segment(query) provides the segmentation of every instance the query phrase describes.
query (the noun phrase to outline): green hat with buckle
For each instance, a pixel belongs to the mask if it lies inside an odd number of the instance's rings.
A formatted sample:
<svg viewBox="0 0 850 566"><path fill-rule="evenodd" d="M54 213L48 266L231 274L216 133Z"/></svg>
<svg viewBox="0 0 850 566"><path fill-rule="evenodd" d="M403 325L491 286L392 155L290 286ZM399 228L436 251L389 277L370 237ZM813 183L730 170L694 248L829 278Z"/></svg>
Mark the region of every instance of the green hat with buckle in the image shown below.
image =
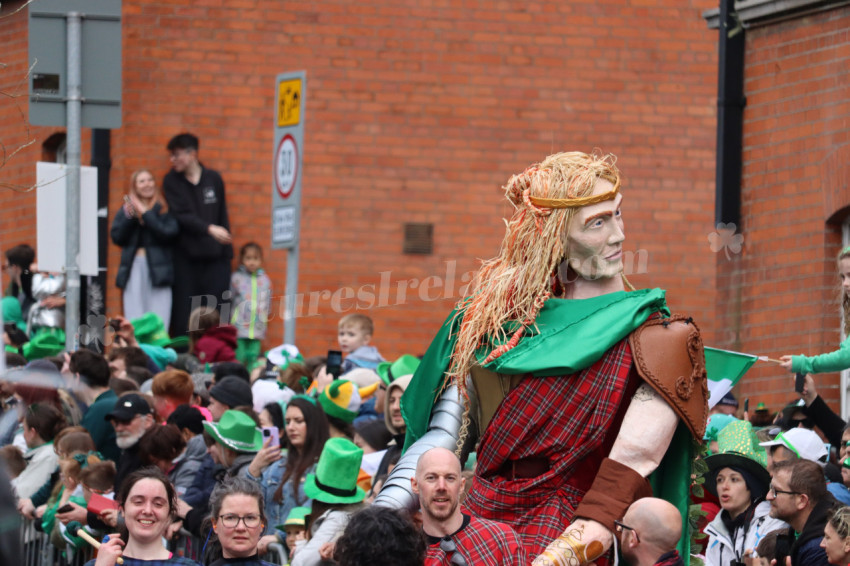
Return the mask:
<svg viewBox="0 0 850 566"><path fill-rule="evenodd" d="M386 386L390 385L396 379L405 375L413 374L419 366L421 361L420 359L408 354L404 354L393 362L385 362L379 363L375 370Z"/></svg>
<svg viewBox="0 0 850 566"><path fill-rule="evenodd" d="M227 410L222 415L218 423L203 422L204 430L219 443L237 452L248 453L258 452L262 448L263 442L262 434L251 417L241 411Z"/></svg>
<svg viewBox="0 0 850 566"><path fill-rule="evenodd" d="M335 504L344 504L361 502L366 495L364 490L357 485L363 454L363 450L346 438L331 438L326 442L318 462L315 474L309 474L306 479L304 487L304 492L307 497L324 503Z"/></svg>

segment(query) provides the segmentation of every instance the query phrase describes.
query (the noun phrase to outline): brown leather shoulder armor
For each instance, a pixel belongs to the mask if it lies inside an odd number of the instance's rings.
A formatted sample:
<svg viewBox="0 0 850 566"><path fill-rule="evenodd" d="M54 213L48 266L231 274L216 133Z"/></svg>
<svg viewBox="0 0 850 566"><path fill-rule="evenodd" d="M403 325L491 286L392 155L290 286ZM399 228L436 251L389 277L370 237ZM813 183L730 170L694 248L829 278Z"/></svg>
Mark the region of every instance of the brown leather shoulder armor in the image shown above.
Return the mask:
<svg viewBox="0 0 850 566"><path fill-rule="evenodd" d="M648 320L630 335L630 343L636 368L640 376L668 402L698 440L702 439L705 432L708 409L707 403L708 397L704 350L699 330L691 318L681 315L674 315L669 318L660 318Z"/></svg>

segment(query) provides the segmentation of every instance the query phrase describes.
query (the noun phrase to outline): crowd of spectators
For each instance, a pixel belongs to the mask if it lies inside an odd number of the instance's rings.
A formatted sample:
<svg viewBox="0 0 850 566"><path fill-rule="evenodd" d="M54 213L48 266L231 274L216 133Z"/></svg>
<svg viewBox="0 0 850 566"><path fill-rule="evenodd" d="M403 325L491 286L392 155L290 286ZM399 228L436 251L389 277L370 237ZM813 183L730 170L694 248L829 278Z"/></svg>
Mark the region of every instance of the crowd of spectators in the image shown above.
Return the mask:
<svg viewBox="0 0 850 566"><path fill-rule="evenodd" d="M56 547L72 549L84 543L78 534L80 527L100 538L115 532L98 553L98 566L106 565L122 554L126 565L136 559L168 560L160 540L188 534L208 542L202 559L208 564L230 556L228 542L251 547L251 556L264 554L272 542L284 545L294 565L346 560L334 547L352 518L367 506L399 456L405 425L399 413L399 398L419 360L410 354L388 363L370 343L373 328L370 318L357 314L344 317L339 323L340 347L346 354L344 368L328 368L324 356L304 357L293 345L284 345L248 361L203 362L191 348L178 354L159 317L116 318L113 346L103 355L87 349L58 352L31 360L7 347L8 370L1 381L4 411L0 421L3 467L10 475L18 513L44 531ZM417 540L424 560L425 537L409 515L384 509L406 537Z"/></svg>
<svg viewBox="0 0 850 566"><path fill-rule="evenodd" d="M104 355L88 349L66 351L62 317L64 279L36 270L34 249L22 244L7 251L5 269L11 280L2 306L7 372L0 377L0 484L12 492L0 492L0 504L9 504L57 547L71 554L92 536L103 543L91 566L195 564L169 550L168 541L188 536L204 543L198 560L206 564L259 564L272 543L284 546L290 565L526 565L532 557L512 526L480 517L464 506L476 453L462 462L453 451L433 447L420 454L409 486L420 506L414 514L372 504L412 436L400 403L421 361L410 353L388 362L373 343L373 320L361 313L345 315L338 323L339 358L303 354L291 343L262 352L271 288L262 268L262 248L253 242L241 247L237 272L230 274L233 249L222 178L198 161L198 139L183 133L168 143L172 166L159 191L150 170L134 172L124 204L113 220L112 239L123 250L116 285L123 290L124 317L113 317L102 330L108 347ZM659 498L637 498L615 524L614 550L633 566L675 566L689 562L678 550L688 548L708 566L810 566L850 564L850 427L817 393L813 375L806 375L800 399L773 413L761 402L750 415L729 392L712 410L690 485L697 528L688 530L680 509ZM820 357L782 356L783 368L816 372L846 367L846 349ZM605 562L601 541L565 538L579 563ZM509 461L513 481L532 481L542 473L539 458ZM197 296L223 299L230 288L231 309L219 303L190 308ZM849 248L839 258L846 293L850 293ZM20 540L8 541L8 520L0 535L10 549Z"/></svg>
<svg viewBox="0 0 850 566"><path fill-rule="evenodd" d="M399 403L419 360L408 354L388 363L371 344L373 328L370 318L355 313L340 320L340 347L350 356L368 346L363 361L329 369L323 356L304 357L292 344L274 348L246 366L237 361L205 363L189 351L178 354L145 317L132 322L119 318L114 345L105 356L85 349L29 360L7 347L8 371L0 383L4 412L0 420L0 451L20 515L34 522L61 549L85 544L78 535L80 527L100 537L117 531L98 556L99 566L109 566L111 558L171 560L161 542L188 533L207 542L202 560L207 564L238 556L259 560L273 542L283 545L293 564L364 564L362 556L379 557L385 564L523 564L528 562L519 536L508 526L472 516L461 506L469 474L451 451L432 449L420 457L412 487L422 506L417 515L371 506L371 501L400 456L406 430ZM635 564L679 564L676 542L688 535L707 565L760 564L788 557L793 565L846 564L850 556L850 463L847 459L850 428L819 396L811 374L799 399L765 420L763 404L745 416L731 393L719 401L708 421L703 458L709 470L696 483L706 488L695 503L705 515L697 532L682 533L679 511L662 500L638 500L618 524L621 553ZM161 512L151 503L161 499L167 503Z"/></svg>

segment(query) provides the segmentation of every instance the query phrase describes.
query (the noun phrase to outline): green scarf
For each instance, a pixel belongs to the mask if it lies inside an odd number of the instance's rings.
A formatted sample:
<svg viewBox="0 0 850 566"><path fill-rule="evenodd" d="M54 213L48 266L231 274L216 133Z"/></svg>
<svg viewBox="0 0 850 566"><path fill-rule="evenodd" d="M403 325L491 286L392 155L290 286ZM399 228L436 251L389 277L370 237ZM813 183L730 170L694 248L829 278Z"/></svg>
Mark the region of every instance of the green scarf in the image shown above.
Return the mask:
<svg viewBox="0 0 850 566"><path fill-rule="evenodd" d="M533 326L529 327L518 345L484 367L503 374L530 374L536 377L572 374L591 366L612 347L636 329L655 311L669 315L665 300L665 291L657 288L637 291L612 293L588 299L550 299L546 301ZM402 399L401 408L407 427L406 449L426 432L432 407L443 387L444 375L448 370L462 316L454 308L433 340ZM496 344L492 339L489 347L483 347L475 354L482 362ZM516 329L516 322L509 322L505 326L508 337Z"/></svg>

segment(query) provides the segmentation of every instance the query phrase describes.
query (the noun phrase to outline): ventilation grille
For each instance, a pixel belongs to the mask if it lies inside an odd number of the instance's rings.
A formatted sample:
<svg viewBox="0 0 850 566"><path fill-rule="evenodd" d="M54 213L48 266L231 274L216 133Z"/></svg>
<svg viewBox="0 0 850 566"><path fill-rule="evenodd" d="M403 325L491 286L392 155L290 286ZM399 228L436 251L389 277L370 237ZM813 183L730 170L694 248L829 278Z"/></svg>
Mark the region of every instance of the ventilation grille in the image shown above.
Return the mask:
<svg viewBox="0 0 850 566"><path fill-rule="evenodd" d="M403 253L408 254L416 254L427 255L433 253L433 224L429 223L406 223L404 226L404 232Z"/></svg>

